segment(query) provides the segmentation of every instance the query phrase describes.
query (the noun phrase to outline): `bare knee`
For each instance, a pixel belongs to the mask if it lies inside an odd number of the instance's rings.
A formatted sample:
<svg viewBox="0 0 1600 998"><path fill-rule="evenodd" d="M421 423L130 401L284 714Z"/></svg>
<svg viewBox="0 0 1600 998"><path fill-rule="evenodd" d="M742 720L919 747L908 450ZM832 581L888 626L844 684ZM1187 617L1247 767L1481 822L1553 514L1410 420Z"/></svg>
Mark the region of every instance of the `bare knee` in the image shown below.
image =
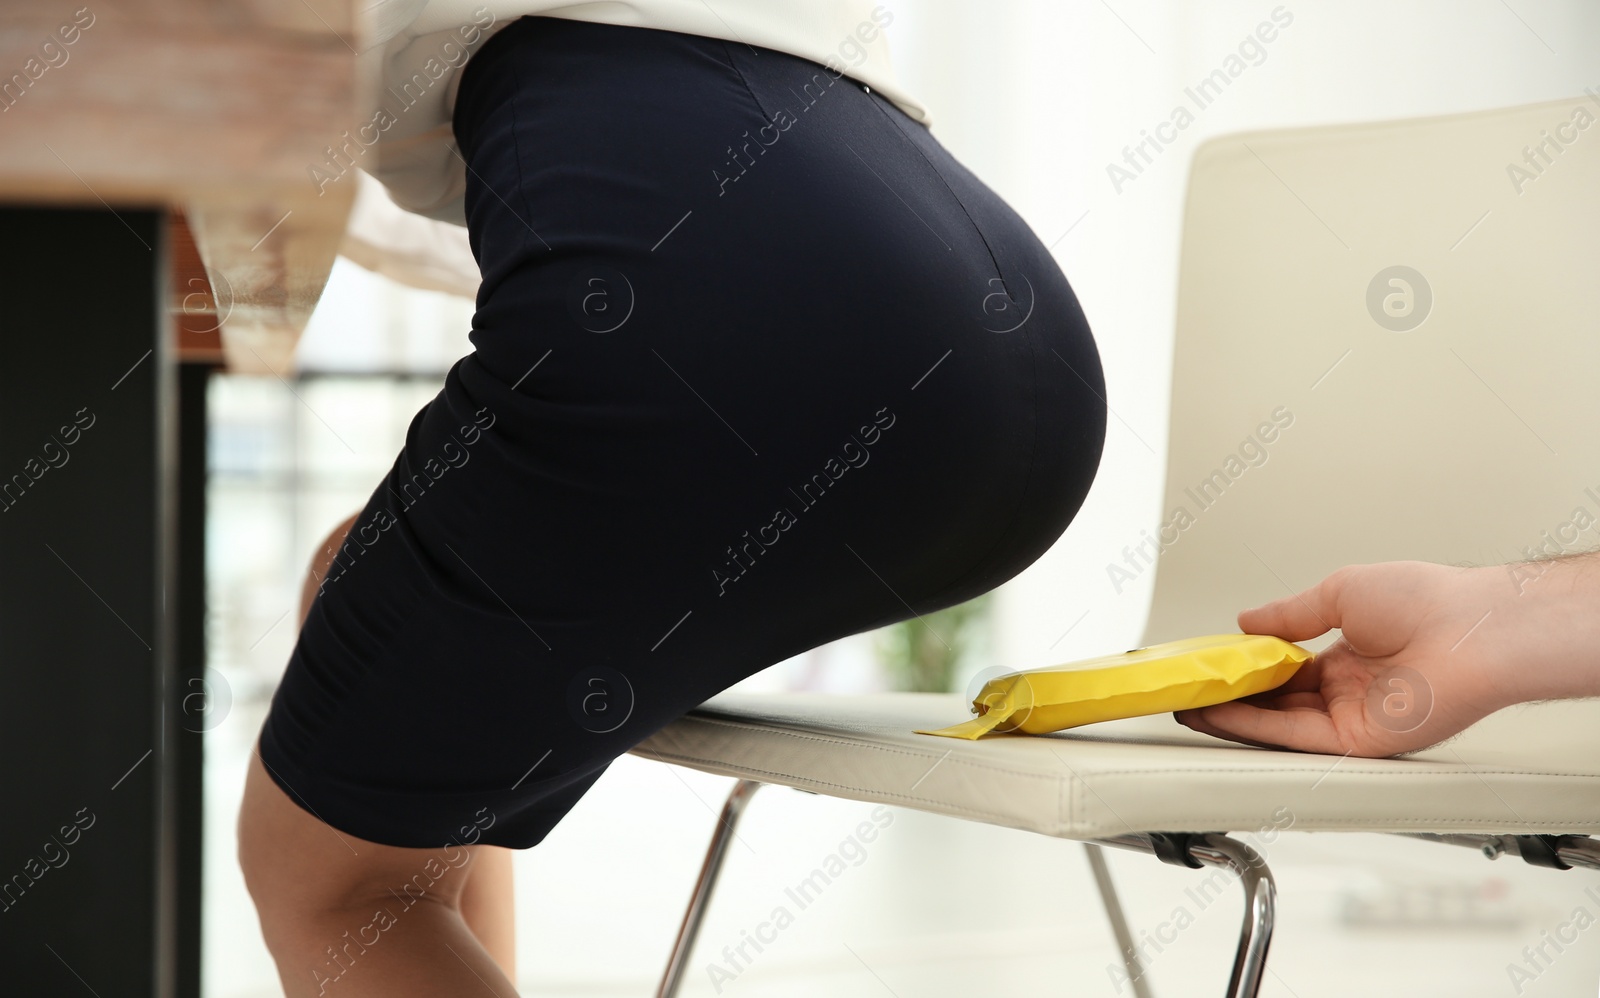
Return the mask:
<svg viewBox="0 0 1600 998"><path fill-rule="evenodd" d="M254 901L269 950L280 964L324 960L344 946L369 946L400 920L416 921L420 912L460 914L462 891L473 856L472 847L413 849L381 845L337 831L296 804L267 774L259 755L252 754L238 826L238 858L248 891Z"/></svg>

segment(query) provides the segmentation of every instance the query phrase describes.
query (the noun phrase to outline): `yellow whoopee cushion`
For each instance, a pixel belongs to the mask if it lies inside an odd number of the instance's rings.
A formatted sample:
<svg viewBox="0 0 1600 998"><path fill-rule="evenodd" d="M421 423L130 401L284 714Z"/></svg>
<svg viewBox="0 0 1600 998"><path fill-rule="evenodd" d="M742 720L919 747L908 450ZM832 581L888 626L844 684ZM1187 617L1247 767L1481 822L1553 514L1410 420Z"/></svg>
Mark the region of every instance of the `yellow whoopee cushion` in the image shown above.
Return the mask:
<svg viewBox="0 0 1600 998"><path fill-rule="evenodd" d="M1196 637L1038 671L1011 673L986 682L972 704L979 716L949 727L917 733L975 740L993 731L1044 734L1095 722L1209 706L1273 689L1288 681L1312 653L1292 643L1270 636L1233 634Z"/></svg>

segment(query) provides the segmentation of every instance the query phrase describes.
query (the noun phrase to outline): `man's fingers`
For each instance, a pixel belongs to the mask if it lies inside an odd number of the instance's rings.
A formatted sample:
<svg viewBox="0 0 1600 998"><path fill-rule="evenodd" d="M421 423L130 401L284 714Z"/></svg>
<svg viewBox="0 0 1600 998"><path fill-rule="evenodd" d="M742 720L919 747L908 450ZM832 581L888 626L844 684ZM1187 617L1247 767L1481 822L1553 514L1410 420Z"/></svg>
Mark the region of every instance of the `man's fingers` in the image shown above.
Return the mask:
<svg viewBox="0 0 1600 998"><path fill-rule="evenodd" d="M1337 603L1337 591L1342 581L1340 573L1335 573L1317 585L1300 593L1270 602L1262 606L1241 612L1238 617L1239 628L1245 633L1273 635L1291 641L1300 641L1316 637L1340 625Z"/></svg>
<svg viewBox="0 0 1600 998"><path fill-rule="evenodd" d="M1300 751L1339 755L1345 754L1331 719L1326 712L1313 708L1267 709L1236 701L1179 713L1178 720L1188 726L1214 736L1255 745L1280 746Z"/></svg>
<svg viewBox="0 0 1600 998"><path fill-rule="evenodd" d="M1193 709L1177 712L1173 715L1178 722L1191 729L1220 739L1232 741L1263 748L1276 749L1282 747L1265 743L1251 741L1221 730L1207 723L1201 715L1201 709Z"/></svg>

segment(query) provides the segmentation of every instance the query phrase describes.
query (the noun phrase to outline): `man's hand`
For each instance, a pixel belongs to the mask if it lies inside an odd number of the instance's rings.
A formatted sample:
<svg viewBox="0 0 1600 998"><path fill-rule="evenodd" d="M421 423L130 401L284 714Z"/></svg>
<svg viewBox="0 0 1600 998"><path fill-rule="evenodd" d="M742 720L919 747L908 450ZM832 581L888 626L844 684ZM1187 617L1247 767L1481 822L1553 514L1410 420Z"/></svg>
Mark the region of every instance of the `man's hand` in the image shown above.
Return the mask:
<svg viewBox="0 0 1600 998"><path fill-rule="evenodd" d="M1192 729L1230 740L1336 755L1382 757L1415 751L1447 739L1493 711L1518 701L1517 693L1501 675L1516 663L1507 660L1505 637L1515 631L1517 613L1532 605L1535 597L1520 595L1503 568L1464 569L1419 562L1395 562L1342 568L1311 589L1238 615L1241 631L1303 641L1340 627L1343 635L1280 688L1241 700L1177 713L1175 718Z"/></svg>

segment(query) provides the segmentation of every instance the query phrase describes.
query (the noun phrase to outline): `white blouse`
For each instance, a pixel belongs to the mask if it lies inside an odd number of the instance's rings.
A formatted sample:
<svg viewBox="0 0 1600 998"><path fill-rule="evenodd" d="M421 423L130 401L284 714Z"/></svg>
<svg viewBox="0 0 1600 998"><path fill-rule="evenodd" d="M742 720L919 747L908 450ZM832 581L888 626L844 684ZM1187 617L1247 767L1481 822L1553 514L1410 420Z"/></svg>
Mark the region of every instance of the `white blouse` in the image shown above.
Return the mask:
<svg viewBox="0 0 1600 998"><path fill-rule="evenodd" d="M365 9L371 20L367 47L360 56L363 77L378 95L374 111L330 145L325 161L310 166L311 181L321 189L348 179L357 167L379 179L396 205L428 218L464 226L465 167L452 133L452 117L460 70L486 39L524 14L678 31L778 50L813 60L876 89L922 125L930 122L926 109L899 86L892 69L884 30L894 13L867 0L503 0L491 7L482 0L377 0Z"/></svg>

